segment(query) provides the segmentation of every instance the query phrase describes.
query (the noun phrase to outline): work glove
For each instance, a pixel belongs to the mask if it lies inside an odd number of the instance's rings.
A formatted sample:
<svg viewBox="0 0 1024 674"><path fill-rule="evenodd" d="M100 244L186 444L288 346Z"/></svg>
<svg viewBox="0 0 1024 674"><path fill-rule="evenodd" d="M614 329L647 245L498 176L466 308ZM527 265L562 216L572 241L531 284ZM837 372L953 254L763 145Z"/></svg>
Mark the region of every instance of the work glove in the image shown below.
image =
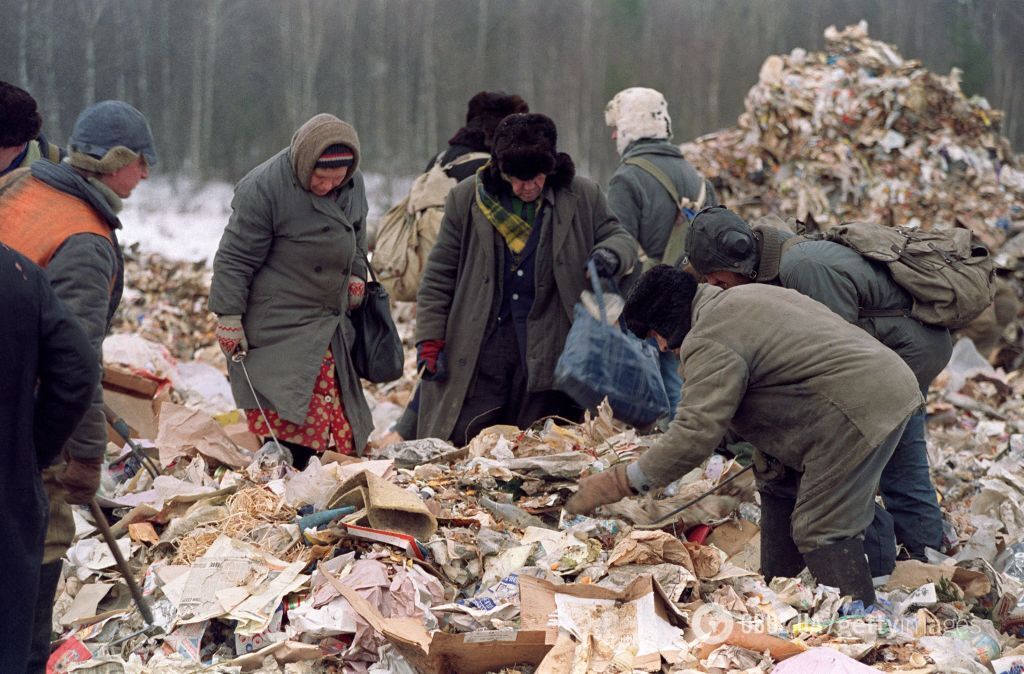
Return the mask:
<svg viewBox="0 0 1024 674"><path fill-rule="evenodd" d="M570 498L565 507L566 511L572 514L586 514L591 512L601 505L613 503L635 494L629 482L626 463L619 463L608 470L583 478L580 482L577 492Z"/></svg>
<svg viewBox="0 0 1024 674"><path fill-rule="evenodd" d="M353 311L360 308L363 303L365 295L365 280L356 276L352 276L348 284L347 292L348 310Z"/></svg>
<svg viewBox="0 0 1024 674"><path fill-rule="evenodd" d="M68 457L65 468L59 479L66 492L65 501L70 504L77 505L86 505L90 503L100 485L102 458L86 458Z"/></svg>
<svg viewBox="0 0 1024 674"><path fill-rule="evenodd" d="M445 341L438 339L421 341L416 345L417 351L417 369L422 379L427 381L444 382L447 377L447 370L446 357L444 353Z"/></svg>
<svg viewBox="0 0 1024 674"><path fill-rule="evenodd" d="M761 482L773 482L778 481L784 478L786 473L785 466L777 459L769 455L765 454L755 447L752 454L751 460L754 466L754 474L756 479Z"/></svg>
<svg viewBox="0 0 1024 674"><path fill-rule="evenodd" d="M224 315L218 317L218 321L215 332L219 345L226 357L230 359L233 354L239 349L243 352L248 351L248 343L242 326L241 315Z"/></svg>
<svg viewBox="0 0 1024 674"><path fill-rule="evenodd" d="M600 278L613 278L619 269L620 263L619 257L613 252L606 248L597 248L591 254L588 260L588 266L591 261L593 262Z"/></svg>

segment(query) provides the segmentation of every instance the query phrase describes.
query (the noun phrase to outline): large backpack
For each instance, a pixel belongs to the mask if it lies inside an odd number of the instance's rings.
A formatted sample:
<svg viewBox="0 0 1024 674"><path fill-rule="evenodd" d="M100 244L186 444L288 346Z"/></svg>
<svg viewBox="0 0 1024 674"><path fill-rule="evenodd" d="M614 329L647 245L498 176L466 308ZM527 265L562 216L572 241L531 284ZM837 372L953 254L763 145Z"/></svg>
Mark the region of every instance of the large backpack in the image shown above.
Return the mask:
<svg viewBox="0 0 1024 674"><path fill-rule="evenodd" d="M430 252L436 242L444 213L444 203L449 192L458 182L446 174L453 168L471 161L489 158L488 153L472 152L460 156L446 164L440 164L440 154L428 171L415 179L408 196L386 212L381 221L375 244L373 260L379 280L394 299L401 301L415 301L421 276Z"/></svg>
<svg viewBox="0 0 1024 674"><path fill-rule="evenodd" d="M955 329L965 327L988 307L994 299L994 263L987 249L969 229L959 224L950 230L923 230L906 227L889 227L865 222L849 222L824 232L823 238L851 248L866 258L886 264L893 280L913 297L913 305L908 315L924 323ZM899 310L877 310L863 309L861 317L899 316L907 313Z"/></svg>
<svg viewBox="0 0 1024 674"><path fill-rule="evenodd" d="M668 193L672 200L679 208L661 259L648 255L643 265L645 270L662 263L678 266L685 256L685 246L686 232L690 222L696 214L707 205L708 187L707 179L702 180L700 191L696 200L680 196L676 188L667 174L651 161L641 157L632 157L623 161L624 164L636 166L656 179Z"/></svg>

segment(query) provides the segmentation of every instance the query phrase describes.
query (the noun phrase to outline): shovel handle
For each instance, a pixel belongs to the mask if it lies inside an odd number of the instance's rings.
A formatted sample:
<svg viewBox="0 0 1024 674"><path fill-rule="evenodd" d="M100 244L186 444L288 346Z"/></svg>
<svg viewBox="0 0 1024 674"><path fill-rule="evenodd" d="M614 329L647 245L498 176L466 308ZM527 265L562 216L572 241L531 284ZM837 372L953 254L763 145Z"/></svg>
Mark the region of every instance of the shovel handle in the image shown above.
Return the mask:
<svg viewBox="0 0 1024 674"><path fill-rule="evenodd" d="M140 587L135 579L130 567L121 552L111 530L104 514L95 498L90 501L90 509L96 524L100 530L111 552L136 604L140 611L147 625L154 626L154 619L151 609L142 594Z"/></svg>

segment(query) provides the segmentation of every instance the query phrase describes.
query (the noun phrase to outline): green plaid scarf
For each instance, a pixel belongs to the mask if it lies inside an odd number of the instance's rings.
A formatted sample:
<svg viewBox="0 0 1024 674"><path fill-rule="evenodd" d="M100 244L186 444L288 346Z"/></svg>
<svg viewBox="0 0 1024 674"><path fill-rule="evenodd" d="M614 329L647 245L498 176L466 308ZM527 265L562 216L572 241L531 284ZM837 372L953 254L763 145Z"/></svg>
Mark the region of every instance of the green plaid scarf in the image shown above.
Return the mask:
<svg viewBox="0 0 1024 674"><path fill-rule="evenodd" d="M519 255L524 249L530 236L532 224L517 215L506 210L496 199L485 191L480 173L489 167L489 163L478 170L475 178L477 206L504 239L508 247L515 255Z"/></svg>

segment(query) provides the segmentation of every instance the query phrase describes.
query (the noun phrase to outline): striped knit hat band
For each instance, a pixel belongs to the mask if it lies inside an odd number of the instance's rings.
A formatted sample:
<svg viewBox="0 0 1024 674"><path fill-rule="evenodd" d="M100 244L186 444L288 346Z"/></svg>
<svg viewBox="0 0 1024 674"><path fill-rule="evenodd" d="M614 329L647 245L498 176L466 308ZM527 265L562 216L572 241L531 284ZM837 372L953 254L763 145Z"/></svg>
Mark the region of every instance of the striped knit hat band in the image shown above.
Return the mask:
<svg viewBox="0 0 1024 674"><path fill-rule="evenodd" d="M315 163L315 168L334 168L347 167L353 165L354 161L354 154L351 148L342 144L335 144L326 148Z"/></svg>

